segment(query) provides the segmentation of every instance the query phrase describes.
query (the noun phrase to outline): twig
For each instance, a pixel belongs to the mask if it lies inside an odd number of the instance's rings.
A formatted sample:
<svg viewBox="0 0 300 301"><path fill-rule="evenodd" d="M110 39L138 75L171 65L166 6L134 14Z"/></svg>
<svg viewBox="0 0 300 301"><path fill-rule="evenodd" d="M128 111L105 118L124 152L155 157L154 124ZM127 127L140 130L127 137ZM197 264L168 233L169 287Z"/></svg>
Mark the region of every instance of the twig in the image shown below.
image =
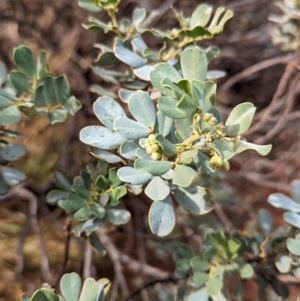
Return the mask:
<svg viewBox="0 0 300 301"><path fill-rule="evenodd" d="M170 8L171 7L179 0L166 0L168 1L164 1L162 5L158 8L157 7L157 11L159 11L159 15L155 17L155 18L152 22L151 24L153 25L159 21Z"/></svg>
<svg viewBox="0 0 300 301"><path fill-rule="evenodd" d="M92 266L93 254L93 250L89 241L87 239L85 242L84 263L83 266L83 278L85 279L92 276Z"/></svg>
<svg viewBox="0 0 300 301"><path fill-rule="evenodd" d="M295 90L296 86L298 83L300 77L298 74L292 81L289 88L288 93L286 104L286 107L284 111L280 116L277 123L266 135L255 140L254 142L260 144L266 143L268 141L278 134L281 130L281 129L285 127L287 114L291 111L294 103L295 94Z"/></svg>
<svg viewBox="0 0 300 301"><path fill-rule="evenodd" d="M149 282L145 284L131 293L129 296L124 299L124 301L129 301L135 296L141 293L141 291L142 291L148 287L152 286L158 283L162 283L169 282L175 283L179 280L174 277L175 276L170 275L170 276L164 279L157 279Z"/></svg>
<svg viewBox="0 0 300 301"><path fill-rule="evenodd" d="M28 202L28 216L27 214L28 224L33 230L35 234L39 240L41 252L41 269L43 277L47 282L51 282L51 275L50 271L49 264L48 254L45 242L41 233L37 220L38 201L36 197L32 192L25 188L21 186L17 186L8 193L8 194L0 198L0 201L4 201L9 199L15 197L25 198ZM18 253L22 252L25 237L28 231L24 229L21 234L21 238L18 247ZM22 272L24 265L24 259L22 255L17 262L17 272L19 277Z"/></svg>
<svg viewBox="0 0 300 301"><path fill-rule="evenodd" d="M290 193L290 186L289 184L271 181L266 179L260 174L252 172L244 173L246 172L228 172L228 177L231 178L235 177L236 178L243 178L248 180L256 184L257 185L270 188L276 189L277 191L281 191L288 194Z"/></svg>
<svg viewBox="0 0 300 301"><path fill-rule="evenodd" d="M109 256L111 259L113 265L114 271L114 279L113 283L111 300L117 300L118 294L118 287L120 286L123 295L128 295L129 291L127 285L126 280L123 274L120 258L121 258L120 253L111 240L106 234L105 229L102 227L97 230L100 237L100 239L103 245L107 251Z"/></svg>
<svg viewBox="0 0 300 301"><path fill-rule="evenodd" d="M224 226L227 233L231 234L235 232L235 229L229 218L227 216L220 205L219 204L215 204L214 209L214 211L217 216Z"/></svg>
<svg viewBox="0 0 300 301"><path fill-rule="evenodd" d="M285 64L289 62L295 56L291 54L287 54L289 55L283 55L276 57L271 58L260 62L247 68L231 77L221 85L220 90L223 91L227 90L235 84L245 78L264 69L268 68L277 64Z"/></svg>
<svg viewBox="0 0 300 301"><path fill-rule="evenodd" d="M66 237L65 246L63 263L62 264L61 269L53 286L53 288L57 288L59 284L61 278L64 274L65 273L69 257L70 245L72 233L71 235L71 224L69 220L68 220L65 226L66 233Z"/></svg>
<svg viewBox="0 0 300 301"><path fill-rule="evenodd" d="M282 77L281 78L276 90L275 94L274 94L270 104L268 106L258 122L245 133L249 135L253 133L259 129L263 127L263 126L267 121L269 116L273 111L277 101L278 101L280 96L282 96L289 80L294 71L294 66L293 62L289 62L291 63L287 64L286 68Z"/></svg>

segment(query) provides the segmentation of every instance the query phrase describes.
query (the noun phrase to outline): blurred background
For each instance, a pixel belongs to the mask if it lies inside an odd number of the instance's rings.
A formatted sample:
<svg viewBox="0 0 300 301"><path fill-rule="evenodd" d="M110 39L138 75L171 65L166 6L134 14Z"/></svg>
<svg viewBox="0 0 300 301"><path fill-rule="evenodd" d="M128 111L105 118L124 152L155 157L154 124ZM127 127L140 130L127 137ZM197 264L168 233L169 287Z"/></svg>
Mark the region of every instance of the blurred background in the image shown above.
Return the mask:
<svg viewBox="0 0 300 301"><path fill-rule="evenodd" d="M13 68L12 53L14 47L21 44L29 47L36 53L43 48L49 52L51 73L67 75L74 95L82 102L83 107L74 118L69 118L66 123L49 126L47 118L37 117L30 120L25 118L17 126L22 135L22 141L27 147L27 155L13 164L27 173L26 185L38 198L37 232L32 230L25 236L28 225L28 204L25 198L13 198L0 197L0 301L19 300L22 293L32 294L43 282L54 283L59 275L63 258L65 244L64 215L59 209L47 205L45 199L47 192L54 187L52 179L53 173L59 169L77 172L87 164L96 161L88 155L89 148L78 140L79 130L89 124L98 124L91 107L97 96L89 91L89 85L102 82L90 68L99 51L92 45L97 42L111 43L111 36L99 32L87 31L82 26L91 14L80 8L75 0L0 0L0 61L4 62L9 70ZM210 64L210 69L226 70L226 77L218 79L217 104L225 118L230 108L242 102L252 102L258 109L252 128L244 137L259 144L273 144L273 149L267 157L262 157L250 152L235 157L231 162L231 171L216 177L213 184L209 178L208 185L213 185L218 201L227 217L236 229L242 229L246 220L254 216L259 208L267 208L274 214L275 226L280 225L282 212L270 207L266 201L269 194L277 191L289 194L291 181L300 177L299 166L300 130L299 85L291 80L300 72L296 67L285 81L281 79L288 65L293 58L293 52L283 52L272 43L270 35L273 25L268 19L269 15L280 12L272 0L207 0L216 7L222 5L234 11L235 15L226 25L224 34L212 40L201 42L201 46L215 45L221 49L221 54ZM164 240L151 236L147 221L147 213L151 202L143 197L125 200L125 204L134 216L129 224L110 231L109 236L120 251L143 263L171 272L175 269L170 250L175 250L179 242L188 242L192 235L210 224L220 223L215 213L199 218L188 219L187 215L179 212L179 225L174 235ZM71 238L70 257L66 271L75 271L84 276L114 278L114 269L107 256L101 259L84 240ZM136 0L121 0L118 16L130 16L134 7L138 5L146 8L149 12L157 8L160 13L154 21L155 27L170 28L176 25L174 13L169 9L171 5L188 16L200 2L195 0L166 1ZM172 300L172 285L162 288L160 283L143 291L133 300ZM124 273L131 291L143 284L147 277L143 272L124 267ZM255 300L255 285L249 280L246 284L246 300ZM41 271L42 263L46 254L49 260L50 273L46 280ZM287 300L294 301L300 293L300 286L295 284ZM161 42L151 38L150 44L155 48L161 46ZM108 21L106 14L98 13L97 18ZM45 251L40 248L41 236L45 242ZM272 110L267 108L273 103ZM191 243L198 241L194 238ZM278 86L281 81L280 92Z"/></svg>

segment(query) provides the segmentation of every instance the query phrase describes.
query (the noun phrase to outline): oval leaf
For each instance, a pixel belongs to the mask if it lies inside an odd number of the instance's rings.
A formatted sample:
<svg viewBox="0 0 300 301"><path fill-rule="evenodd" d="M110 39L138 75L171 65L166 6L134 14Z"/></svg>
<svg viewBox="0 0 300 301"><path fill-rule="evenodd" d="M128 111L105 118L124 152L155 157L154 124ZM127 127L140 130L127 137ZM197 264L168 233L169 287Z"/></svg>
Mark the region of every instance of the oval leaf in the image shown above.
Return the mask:
<svg viewBox="0 0 300 301"><path fill-rule="evenodd" d="M80 132L79 136L81 141L86 144L102 149L106 150L115 149L119 147L119 146L126 140L117 133L107 128L100 126L90 126L83 128Z"/></svg>
<svg viewBox="0 0 300 301"><path fill-rule="evenodd" d="M119 117L127 117L125 112L121 106L114 100L109 97L105 96L99 98L94 102L93 107L94 112L97 117L104 125L110 129L113 129L113 121Z"/></svg>
<svg viewBox="0 0 300 301"><path fill-rule="evenodd" d="M163 237L168 235L171 233L175 226L176 220L176 218L172 201L170 197L168 196L165 200L157 202L155 202L151 205L148 218L149 220L149 224L152 232L160 237Z"/></svg>
<svg viewBox="0 0 300 301"><path fill-rule="evenodd" d="M238 105L234 108L228 117L228 118L225 124L225 128L224 130L226 134L232 136L236 136L241 134L245 132L250 126L256 109L252 103L247 102Z"/></svg>
<svg viewBox="0 0 300 301"><path fill-rule="evenodd" d="M175 189L174 194L177 201L181 206L183 208L187 211L193 214L200 214L198 215L206 214L212 210L215 204L215 197L209 189L197 186L191 186L185 189L180 187Z"/></svg>
<svg viewBox="0 0 300 301"><path fill-rule="evenodd" d="M156 111L152 100L148 94L148 93L141 91L136 91L135 93L131 95L128 102L129 110L132 115L139 123L144 125L148 127L152 127L155 125L156 119Z"/></svg>

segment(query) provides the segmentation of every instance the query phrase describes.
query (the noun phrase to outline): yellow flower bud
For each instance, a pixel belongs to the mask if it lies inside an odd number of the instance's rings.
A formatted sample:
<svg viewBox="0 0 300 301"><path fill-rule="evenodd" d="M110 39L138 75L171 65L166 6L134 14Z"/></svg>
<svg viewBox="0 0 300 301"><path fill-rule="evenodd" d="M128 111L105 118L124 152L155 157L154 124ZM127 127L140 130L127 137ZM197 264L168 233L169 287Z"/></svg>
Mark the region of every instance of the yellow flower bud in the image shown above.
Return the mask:
<svg viewBox="0 0 300 301"><path fill-rule="evenodd" d="M150 134L147 140L148 140L150 144L153 144L155 141L155 139L157 135L155 134Z"/></svg>
<svg viewBox="0 0 300 301"><path fill-rule="evenodd" d="M224 160L222 166L221 165L221 170L226 172L229 171L230 167L230 165L228 161L226 160Z"/></svg>
<svg viewBox="0 0 300 301"><path fill-rule="evenodd" d="M160 160L162 157L162 153L160 152L154 152L151 154L151 158L154 160Z"/></svg>
<svg viewBox="0 0 300 301"><path fill-rule="evenodd" d="M148 154L152 154L153 150L153 146L148 146L146 149L146 153Z"/></svg>
<svg viewBox="0 0 300 301"><path fill-rule="evenodd" d="M211 159L210 160L210 167L215 170L221 167L223 163L223 162L222 158L217 155L213 155Z"/></svg>

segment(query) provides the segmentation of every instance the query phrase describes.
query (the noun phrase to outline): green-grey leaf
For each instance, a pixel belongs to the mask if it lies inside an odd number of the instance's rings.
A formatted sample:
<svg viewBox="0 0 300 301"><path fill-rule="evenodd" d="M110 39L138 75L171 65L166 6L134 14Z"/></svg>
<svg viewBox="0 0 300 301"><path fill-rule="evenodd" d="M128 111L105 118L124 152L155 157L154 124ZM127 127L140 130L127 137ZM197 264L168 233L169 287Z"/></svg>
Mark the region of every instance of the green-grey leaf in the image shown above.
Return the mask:
<svg viewBox="0 0 300 301"><path fill-rule="evenodd" d="M0 157L6 160L7 161L13 161L18 159L23 156L26 152L26 149L24 145L20 143L16 143L14 144L10 144L1 146L0 149Z"/></svg>
<svg viewBox="0 0 300 301"><path fill-rule="evenodd" d="M192 127L193 121L193 117L188 118L180 119L175 120L175 126L178 133L183 140L187 139L191 137L193 131Z"/></svg>
<svg viewBox="0 0 300 301"><path fill-rule="evenodd" d="M145 81L150 81L150 72L155 69L150 65L144 65L144 66L134 69L133 68L133 73L139 78Z"/></svg>
<svg viewBox="0 0 300 301"><path fill-rule="evenodd" d="M63 199L63 200L67 199L68 195L68 192L66 191L55 189L49 192L47 196L47 202L52 205L55 205L59 200Z"/></svg>
<svg viewBox="0 0 300 301"><path fill-rule="evenodd" d="M69 193L68 196L67 200L60 200L59 199L58 204L61 208L65 209L65 211L69 213L78 210L84 206L85 202L85 200L77 195L73 193Z"/></svg>
<svg viewBox="0 0 300 301"><path fill-rule="evenodd" d="M203 82L206 78L207 68L207 59L204 51L197 47L193 47L195 48L189 48L185 49L182 53L180 62L184 78L190 80L199 80Z"/></svg>
<svg viewBox="0 0 300 301"><path fill-rule="evenodd" d="M159 98L158 103L158 107L160 111L171 119L181 119L186 118L186 114L181 110L180 111L177 107L178 101L175 99L171 97L167 96L163 96Z"/></svg>
<svg viewBox="0 0 300 301"><path fill-rule="evenodd" d="M63 276L60 283L60 287L62 294L66 301L78 301L82 285L80 276L76 273L72 272L74 273L68 273Z"/></svg>
<svg viewBox="0 0 300 301"><path fill-rule="evenodd" d="M126 210L124 206L121 204L119 204L115 206L107 206L106 209L106 217L109 221L115 225L120 225L125 224L130 220L131 216L130 212Z"/></svg>
<svg viewBox="0 0 300 301"><path fill-rule="evenodd" d="M74 214L74 218L78 219L79 220L85 220L89 218L92 214L92 211L90 206L88 205L86 205L81 208Z"/></svg>
<svg viewBox="0 0 300 301"><path fill-rule="evenodd" d="M134 91L122 88L119 91L119 96L122 101L126 103L128 103L129 98L134 92Z"/></svg>
<svg viewBox="0 0 300 301"><path fill-rule="evenodd" d="M54 176L57 186L63 190L68 191L71 189L72 185L67 175L62 171L57 171L56 173L55 171L55 176Z"/></svg>
<svg viewBox="0 0 300 301"><path fill-rule="evenodd" d="M295 255L300 256L300 239L288 238L287 239L287 247L289 251Z"/></svg>
<svg viewBox="0 0 300 301"><path fill-rule="evenodd" d="M143 8L136 7L133 12L132 17L132 22L134 26L138 26L139 25L145 20L147 13L145 9Z"/></svg>
<svg viewBox="0 0 300 301"><path fill-rule="evenodd" d="M193 11L190 22L190 29L192 29L196 27L197 26L205 27L208 23L211 15L212 13L212 6L205 3L198 5L194 11Z"/></svg>
<svg viewBox="0 0 300 301"><path fill-rule="evenodd" d="M26 75L23 73L19 71L12 71L9 76L9 78L14 87L18 90L22 92L31 90L30 89L30 84L28 80Z"/></svg>
<svg viewBox="0 0 300 301"><path fill-rule="evenodd" d="M4 63L0 62L0 88L4 82L5 84L5 82L7 78L7 69Z"/></svg>
<svg viewBox="0 0 300 301"><path fill-rule="evenodd" d="M23 46L20 46L14 50L14 60L18 69L26 75L32 77L36 76L36 67L32 51L27 47Z"/></svg>
<svg viewBox="0 0 300 301"><path fill-rule="evenodd" d="M177 187L174 192L175 197L177 201L180 205L183 208L187 211L193 214L200 214L198 215L206 214L212 210L215 204L215 198L213 194L209 189L197 186L192 186L185 188Z"/></svg>
<svg viewBox="0 0 300 301"><path fill-rule="evenodd" d="M151 133L150 129L144 125L137 122L133 120L123 117L119 117L114 121L113 128L123 137L127 139L131 139L134 140L146 137Z"/></svg>
<svg viewBox="0 0 300 301"><path fill-rule="evenodd" d="M119 147L119 146L126 140L117 133L105 127L99 126L90 126L83 128L80 132L80 139L83 143L102 149L106 150L115 149Z"/></svg>
<svg viewBox="0 0 300 301"><path fill-rule="evenodd" d="M90 206L93 214L97 217L101 219L102 218L105 216L105 211L104 207L99 204L95 202L90 205Z"/></svg>
<svg viewBox="0 0 300 301"><path fill-rule="evenodd" d="M228 160L232 158L235 154L235 152L230 145L225 139L217 139L208 145L218 152L223 160Z"/></svg>
<svg viewBox="0 0 300 301"><path fill-rule="evenodd" d="M191 266L192 267L194 271L202 272L207 271L209 270L211 265L209 261L202 257L198 257L200 256L192 258L190 262Z"/></svg>
<svg viewBox="0 0 300 301"><path fill-rule="evenodd" d="M37 290L31 298L30 300L33 301L60 301L59 296L57 295L53 292L52 291L45 288L40 288L42 289Z"/></svg>
<svg viewBox="0 0 300 301"><path fill-rule="evenodd" d="M210 110L213 106L215 102L216 98L216 84L214 82L210 81L206 81L202 84L204 84L206 91L206 101L205 99L206 105L205 104L206 110Z"/></svg>
<svg viewBox="0 0 300 301"><path fill-rule="evenodd" d="M82 105L79 100L77 100L74 96L70 96L67 101L64 103L63 108L68 111L69 114L73 116L82 108Z"/></svg>
<svg viewBox="0 0 300 301"><path fill-rule="evenodd" d="M296 212L300 212L300 204L297 203L288 197L280 193L274 193L269 196L268 201L270 204L277 208L281 208L289 211Z"/></svg>
<svg viewBox="0 0 300 301"><path fill-rule="evenodd" d="M199 271L197 271L193 273L193 280L197 286L198 287L200 288L204 286L207 281L209 276L208 275L207 273Z"/></svg>
<svg viewBox="0 0 300 301"><path fill-rule="evenodd" d="M190 301L206 301L210 300L210 299L207 293L206 288L203 288L199 290L194 292L190 293L190 295L189 295L187 300ZM216 301L218 301L217 299ZM223 301L225 301L224 299Z"/></svg>
<svg viewBox="0 0 300 301"><path fill-rule="evenodd" d="M98 293L99 287L98 283L92 278L87 278L84 283L83 286L79 301L95 301L97 297Z"/></svg>
<svg viewBox="0 0 300 301"><path fill-rule="evenodd" d="M166 161L155 161L151 160L137 159L134 164L134 168L137 170L139 170L144 171L153 175L154 176L160 176L164 174L170 170L172 168L173 164L172 162Z"/></svg>
<svg viewBox="0 0 300 301"><path fill-rule="evenodd" d="M102 256L105 256L107 252L106 251L103 245L100 240L98 235L94 232L93 231L89 237L89 240L94 249Z"/></svg>
<svg viewBox="0 0 300 301"><path fill-rule="evenodd" d="M299 214L295 212L285 212L283 215L283 219L288 223L297 228L300 228L300 214Z"/></svg>
<svg viewBox="0 0 300 301"><path fill-rule="evenodd" d="M277 254L275 258L275 264L280 273L284 274L289 272L291 267L291 264L289 256L285 254Z"/></svg>
<svg viewBox="0 0 300 301"><path fill-rule="evenodd" d="M78 5L87 11L95 13L100 12L102 9L95 4L92 0L79 0L78 3Z"/></svg>
<svg viewBox="0 0 300 301"><path fill-rule="evenodd" d="M89 219L84 223L82 227L82 231L86 231L88 233L95 231L95 230L103 225L104 220L97 217L95 217L90 219Z"/></svg>
<svg viewBox="0 0 300 301"><path fill-rule="evenodd" d="M273 220L272 215L268 210L264 209L260 209L258 212L257 220L259 227L262 231L265 236L267 236L271 233L273 226ZM300 224L299 225L300 227Z"/></svg>
<svg viewBox="0 0 300 301"><path fill-rule="evenodd" d="M170 118L165 115L160 111L158 111L157 114L156 122L155 126L155 130L164 137L166 137L170 132L172 128L174 122L172 118Z"/></svg>
<svg viewBox="0 0 300 301"><path fill-rule="evenodd" d="M178 248L178 251L180 255L184 258L191 259L195 257L195 253L191 247L190 245L183 243L181 243Z"/></svg>
<svg viewBox="0 0 300 301"><path fill-rule="evenodd" d="M16 106L12 105L0 111L0 124L3 125L10 125L16 123L18 123L21 119L21 113L19 109Z"/></svg>
<svg viewBox="0 0 300 301"><path fill-rule="evenodd" d="M134 169L136 168L128 167L123 167L119 169L117 174L122 181L125 182L133 184L138 185L146 183L152 179L153 177L153 175L147 172L139 170Z"/></svg>
<svg viewBox="0 0 300 301"><path fill-rule="evenodd" d="M217 295L220 291L223 285L223 281L219 278L216 276L212 276L211 278L210 276L206 284L207 293L210 295Z"/></svg>
<svg viewBox="0 0 300 301"><path fill-rule="evenodd" d="M240 273L241 278L245 279L249 279L253 277L254 275L254 270L251 264L247 263L245 264L241 267L239 271Z"/></svg>
<svg viewBox="0 0 300 301"><path fill-rule="evenodd" d="M127 48L121 45L116 45L114 49L115 56L120 60L131 67L138 68L146 64L147 61L139 55L133 52Z"/></svg>
<svg viewBox="0 0 300 301"><path fill-rule="evenodd" d="M253 150L257 152L261 155L264 156L268 154L271 150L272 149L272 145L258 145L254 144L244 141L237 141L234 145L233 149L236 153L240 153L247 150Z"/></svg>
<svg viewBox="0 0 300 301"><path fill-rule="evenodd" d="M177 148L168 140L163 136L163 135L159 134L155 137L155 141L162 147L164 154L169 155L167 156L175 155L177 152Z"/></svg>
<svg viewBox="0 0 300 301"><path fill-rule="evenodd" d="M66 120L68 112L64 109L52 109L49 113L49 119L51 124L54 124L58 122L64 122Z"/></svg>
<svg viewBox="0 0 300 301"><path fill-rule="evenodd" d="M176 223L176 218L174 210L174 207L171 199L169 195L164 200L156 202L153 202L150 208L148 219L149 221L150 228L152 232L160 237L162 237L166 236L170 234L174 228Z"/></svg>
<svg viewBox="0 0 300 301"><path fill-rule="evenodd" d="M127 159L134 161L136 158L136 153L135 155L136 149L140 148L140 146L133 140L128 140L124 142L123 142L120 147L119 151L121 155Z"/></svg>
<svg viewBox="0 0 300 301"><path fill-rule="evenodd" d="M165 199L170 193L170 188L169 186L161 177L155 176L150 182L145 189L145 194L151 199L155 201L160 201Z"/></svg>
<svg viewBox="0 0 300 301"><path fill-rule="evenodd" d="M47 105L44 93L44 85L40 85L42 86L37 87L34 92L33 95L33 101L36 106L40 107L45 106Z"/></svg>
<svg viewBox="0 0 300 301"><path fill-rule="evenodd" d="M1 166L0 166L4 180L9 186L13 186L17 185L23 180L27 177L26 176L24 172L18 169L13 167Z"/></svg>
<svg viewBox="0 0 300 301"><path fill-rule="evenodd" d="M160 63L160 64L156 66L155 70L150 71L150 78L153 85L156 88L165 95L173 97L175 96L174 92L167 88L163 87L161 83L164 78L168 78L172 81L176 82L182 78L175 68L173 68L170 64L166 63Z"/></svg>
<svg viewBox="0 0 300 301"><path fill-rule="evenodd" d="M44 94L44 97L48 106L51 106L55 104L56 102L55 84L55 78L52 76L47 76L44 81L44 86L43 90Z"/></svg>
<svg viewBox="0 0 300 301"><path fill-rule="evenodd" d="M176 185L183 187L189 187L191 184L193 180L193 179L197 174L197 172L195 170L188 166L182 165L177 165L174 170L173 179L173 184Z"/></svg>
<svg viewBox="0 0 300 301"><path fill-rule="evenodd" d="M105 96L99 98L94 102L93 107L95 113L97 117L104 125L110 129L113 129L113 121L119 117L128 117L123 109L116 101L109 97Z"/></svg>
<svg viewBox="0 0 300 301"><path fill-rule="evenodd" d="M250 126L256 109L252 103L247 102L238 105L232 110L225 124L225 128L224 130L226 134L232 136L236 136L241 134L245 132Z"/></svg>
<svg viewBox="0 0 300 301"><path fill-rule="evenodd" d="M92 150L91 154L96 157L105 161L108 163L117 163L122 162L122 158L108 151L103 150L98 148L93 147Z"/></svg>
<svg viewBox="0 0 300 301"><path fill-rule="evenodd" d="M46 51L42 50L39 55L38 63L37 64L37 74L40 79L44 78L45 77L49 74L49 69L48 56Z"/></svg>
<svg viewBox="0 0 300 301"><path fill-rule="evenodd" d="M156 111L152 100L148 94L148 93L141 91L136 91L135 93L130 96L128 103L129 110L132 115L139 123L144 125L148 127L152 127L155 125L156 119Z"/></svg>
<svg viewBox="0 0 300 301"><path fill-rule="evenodd" d="M62 105L64 105L67 101L69 97L70 93L70 86L66 76L61 76L55 79L55 86L56 100Z"/></svg>

